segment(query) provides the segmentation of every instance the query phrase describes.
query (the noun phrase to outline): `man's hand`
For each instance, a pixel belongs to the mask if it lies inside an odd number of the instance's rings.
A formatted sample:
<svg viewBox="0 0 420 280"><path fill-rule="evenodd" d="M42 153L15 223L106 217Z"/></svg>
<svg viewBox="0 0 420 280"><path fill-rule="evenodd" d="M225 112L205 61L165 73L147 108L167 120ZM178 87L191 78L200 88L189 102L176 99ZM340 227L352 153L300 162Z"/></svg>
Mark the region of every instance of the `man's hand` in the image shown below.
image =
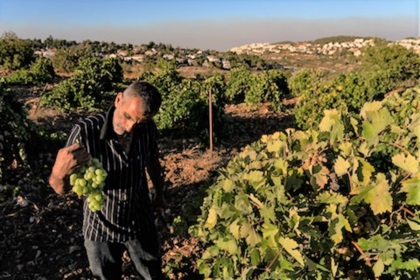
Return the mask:
<svg viewBox="0 0 420 280"><path fill-rule="evenodd" d="M90 160L91 156L87 152L83 145L79 143L72 144L73 145L60 149L57 155L55 163L52 169L51 175L49 181L50 184L57 194L62 194L69 190L65 188L69 186L65 181L66 177L77 171L78 169Z"/></svg>

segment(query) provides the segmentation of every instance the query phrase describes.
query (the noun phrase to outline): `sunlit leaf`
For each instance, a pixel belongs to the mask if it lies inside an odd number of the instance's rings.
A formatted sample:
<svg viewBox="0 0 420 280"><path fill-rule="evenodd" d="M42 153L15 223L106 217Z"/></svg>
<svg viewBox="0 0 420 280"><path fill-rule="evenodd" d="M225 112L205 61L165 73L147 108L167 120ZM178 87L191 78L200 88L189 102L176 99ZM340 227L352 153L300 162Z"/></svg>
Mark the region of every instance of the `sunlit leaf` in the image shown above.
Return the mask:
<svg viewBox="0 0 420 280"><path fill-rule="evenodd" d="M341 150L343 155L345 156L349 156L351 153L353 146L354 145L350 142L342 142L341 144L340 142L339 149Z"/></svg>
<svg viewBox="0 0 420 280"><path fill-rule="evenodd" d="M241 225L240 230L240 237L243 238L247 237L249 234L252 228L251 229L251 225L245 222L244 221Z"/></svg>
<svg viewBox="0 0 420 280"><path fill-rule="evenodd" d="M251 193L249 196L249 197L259 209L261 209L265 206L264 205L256 196L255 198L255 195Z"/></svg>
<svg viewBox="0 0 420 280"><path fill-rule="evenodd" d="M227 241L226 247L226 251L230 253L232 255L234 255L238 253L238 247L236 243L233 239L231 239Z"/></svg>
<svg viewBox="0 0 420 280"><path fill-rule="evenodd" d="M329 171L327 167L320 165L314 165L316 166L312 166L311 171L312 175L315 179L315 180L316 188L323 189L328 182L329 175L328 177Z"/></svg>
<svg viewBox="0 0 420 280"><path fill-rule="evenodd" d="M377 277L381 276L384 270L384 265L382 260L381 259L377 259L379 260L374 264L373 269L373 270L375 277Z"/></svg>
<svg viewBox="0 0 420 280"><path fill-rule="evenodd" d="M334 168L335 172L339 177L347 173L347 172L351 165L350 165L349 161L346 160L340 156L339 156L336 161L334 165Z"/></svg>
<svg viewBox="0 0 420 280"><path fill-rule="evenodd" d="M319 203L332 204L341 204L346 203L348 202L348 198L338 193L332 192L334 193L325 191L318 195L317 199Z"/></svg>
<svg viewBox="0 0 420 280"><path fill-rule="evenodd" d="M262 233L264 238L267 238L275 236L279 231L278 227L276 225L268 223L265 223L262 229Z"/></svg>
<svg viewBox="0 0 420 280"><path fill-rule="evenodd" d="M270 152L280 153L284 144L283 142L279 141L268 141L267 146L267 151Z"/></svg>
<svg viewBox="0 0 420 280"><path fill-rule="evenodd" d="M366 102L363 106L360 111L360 114L364 120L368 119L368 112L377 111L382 108L382 103L378 101L373 101L375 102Z"/></svg>
<svg viewBox="0 0 420 280"><path fill-rule="evenodd" d="M420 223L412 221L408 219L407 218L407 222L409 226L412 230L419 231L420 231Z"/></svg>
<svg viewBox="0 0 420 280"><path fill-rule="evenodd" d="M282 246L295 260L299 262L300 265L304 266L304 261L302 255L297 248L299 248L299 247L298 243L294 240L290 238L284 237L280 237L279 241Z"/></svg>
<svg viewBox="0 0 420 280"><path fill-rule="evenodd" d="M250 228L248 236L246 237L246 241L250 246L255 247L260 241L261 243L261 237L254 229Z"/></svg>
<svg viewBox="0 0 420 280"><path fill-rule="evenodd" d="M335 277L337 272L338 266L339 265L335 263L334 258L331 258L331 271L333 276Z"/></svg>
<svg viewBox="0 0 420 280"><path fill-rule="evenodd" d="M330 110L324 110L324 117L321 121L321 122L319 126L320 131L323 131L330 132L330 143L334 143L338 141L340 142L343 140L344 134L344 127L343 123L341 119L341 115L337 109L334 109Z"/></svg>
<svg viewBox="0 0 420 280"><path fill-rule="evenodd" d="M371 208L375 215L386 212L392 212L392 204L393 200L391 195L389 191L390 188L387 180L384 174L380 173L377 175L376 182L371 182L368 186L360 186L356 188L352 189L351 195L357 195L351 198L351 204L361 203L362 200L369 204Z"/></svg>
<svg viewBox="0 0 420 280"><path fill-rule="evenodd" d="M250 183L254 185L258 185L260 183L265 180L262 171L261 171L254 170L244 175L244 179L249 181Z"/></svg>
<svg viewBox="0 0 420 280"><path fill-rule="evenodd" d="M413 156L409 154L406 156L402 153L401 153L392 157L392 163L404 170L411 173L417 173L419 169L419 161Z"/></svg>
<svg viewBox="0 0 420 280"><path fill-rule="evenodd" d="M367 140L367 144L370 146L375 145L378 143L378 135L380 131L380 129L376 127L375 126L375 125L369 122L365 121L362 125L363 130L362 132L362 136Z"/></svg>
<svg viewBox="0 0 420 280"><path fill-rule="evenodd" d="M403 187L401 188L401 192L403 192L407 193L407 197L406 200L407 204L412 205L420 205L420 178L414 177L416 178L411 178L406 180L402 182Z"/></svg>
<svg viewBox="0 0 420 280"><path fill-rule="evenodd" d="M229 227L230 232L237 240L240 239L241 235L240 237L240 228L238 222L238 220L235 220Z"/></svg>
<svg viewBox="0 0 420 280"><path fill-rule="evenodd" d="M377 177L376 186L370 190L370 198L365 202L370 203L370 206L375 215L386 212L392 212L392 197L389 191L389 186L384 174L378 174Z"/></svg>
<svg viewBox="0 0 420 280"><path fill-rule="evenodd" d="M229 179L225 179L223 182L222 187L224 191L230 193L228 192L232 192L235 187L235 183L231 180Z"/></svg>
<svg viewBox="0 0 420 280"><path fill-rule="evenodd" d="M351 227L348 221L342 214L338 214L336 219L333 220L330 225L329 230L330 235L331 239L336 245L340 243L343 239L343 235L342 231L344 227L347 231L351 231Z"/></svg>
<svg viewBox="0 0 420 280"><path fill-rule="evenodd" d="M212 229L213 229L217 222L217 210L214 206L210 208L207 220L206 219L205 227L211 230Z"/></svg>
<svg viewBox="0 0 420 280"><path fill-rule="evenodd" d="M388 125L393 125L393 119L389 112L386 108L374 109L369 107L376 107L377 101L372 103L368 103L362 108L361 113L365 120L362 125L363 129L362 135L364 136L370 146L378 144L378 134L384 130Z"/></svg>

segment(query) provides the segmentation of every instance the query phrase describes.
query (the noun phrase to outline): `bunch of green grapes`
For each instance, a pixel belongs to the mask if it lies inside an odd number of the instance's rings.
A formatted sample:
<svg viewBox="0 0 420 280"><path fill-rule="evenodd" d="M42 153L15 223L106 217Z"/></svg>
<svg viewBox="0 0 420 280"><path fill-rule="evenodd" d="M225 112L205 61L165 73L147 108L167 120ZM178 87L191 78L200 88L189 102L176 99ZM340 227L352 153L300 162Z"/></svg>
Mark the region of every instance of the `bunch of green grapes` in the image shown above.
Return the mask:
<svg viewBox="0 0 420 280"><path fill-rule="evenodd" d="M72 190L80 197L85 196L87 197L88 207L94 212L99 211L103 203L103 195L102 191L104 186L107 173L103 168L101 163L97 158L93 158L77 172L70 175L70 185L72 186Z"/></svg>

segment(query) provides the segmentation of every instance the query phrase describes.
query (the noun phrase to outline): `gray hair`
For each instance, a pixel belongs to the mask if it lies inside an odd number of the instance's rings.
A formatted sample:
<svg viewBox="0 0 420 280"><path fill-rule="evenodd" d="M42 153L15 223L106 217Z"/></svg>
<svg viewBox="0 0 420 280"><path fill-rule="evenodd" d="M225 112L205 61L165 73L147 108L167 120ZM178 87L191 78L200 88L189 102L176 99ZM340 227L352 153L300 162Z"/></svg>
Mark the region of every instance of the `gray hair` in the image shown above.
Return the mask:
<svg viewBox="0 0 420 280"><path fill-rule="evenodd" d="M162 102L162 97L158 89L151 84L147 82L143 81L136 81L131 84L124 90L123 95L125 97L140 97L144 103L145 109L144 113L144 117L151 118L158 112Z"/></svg>

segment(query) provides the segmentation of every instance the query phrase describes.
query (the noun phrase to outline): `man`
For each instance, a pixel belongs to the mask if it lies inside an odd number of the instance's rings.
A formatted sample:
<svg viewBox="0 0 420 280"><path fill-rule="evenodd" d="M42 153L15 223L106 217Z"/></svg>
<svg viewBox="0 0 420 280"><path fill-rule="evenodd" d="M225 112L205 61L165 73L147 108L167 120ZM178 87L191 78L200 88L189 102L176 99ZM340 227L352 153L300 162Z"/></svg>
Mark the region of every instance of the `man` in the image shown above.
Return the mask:
<svg viewBox="0 0 420 280"><path fill-rule="evenodd" d="M160 248L153 218L153 208L150 200L146 172L147 171L155 191L155 208L162 210L164 206L163 197L163 179L161 173L161 168L158 158L158 149L156 139L157 128L152 118L159 110L161 103L161 95L155 87L146 82L134 82L123 91L118 93L113 104L107 113L91 116L75 125L70 134L66 147L59 151L48 182L57 194L64 194L70 189L68 177L86 163L91 157L99 159L108 174L103 191L104 201L100 211L92 212L85 201L84 209L83 233L85 240L85 246L92 273L102 279L121 279L122 269L122 253L127 250L138 273L144 279L163 279L161 268Z"/></svg>

